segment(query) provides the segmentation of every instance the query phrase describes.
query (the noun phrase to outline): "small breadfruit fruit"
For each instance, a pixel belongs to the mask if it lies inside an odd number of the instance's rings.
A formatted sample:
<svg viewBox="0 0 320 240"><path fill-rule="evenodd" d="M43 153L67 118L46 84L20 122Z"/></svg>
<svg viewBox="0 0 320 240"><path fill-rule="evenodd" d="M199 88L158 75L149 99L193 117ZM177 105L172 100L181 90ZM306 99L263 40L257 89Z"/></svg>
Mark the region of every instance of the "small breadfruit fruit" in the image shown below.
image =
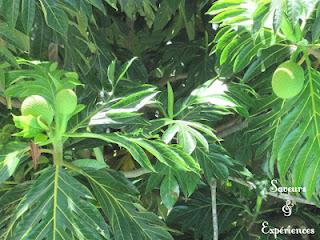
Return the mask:
<svg viewBox="0 0 320 240"><path fill-rule="evenodd" d="M304 72L303 68L299 65L291 61L287 61L287 62L282 63L275 71L272 78L272 88L274 92L279 98L286 99L291 98L299 94L303 88L304 84L305 77L304 76Z"/></svg>
<svg viewBox="0 0 320 240"><path fill-rule="evenodd" d="M74 91L70 89L63 89L56 94L55 101L55 109L58 114L65 115L71 115L75 110L77 106L77 97Z"/></svg>
<svg viewBox="0 0 320 240"><path fill-rule="evenodd" d="M21 108L21 112L23 116L31 115L34 117L40 117L42 121L43 121L48 125L50 125L53 119L53 112L52 108L46 100L46 99L41 96L37 95L33 95L28 97L22 102Z"/></svg>

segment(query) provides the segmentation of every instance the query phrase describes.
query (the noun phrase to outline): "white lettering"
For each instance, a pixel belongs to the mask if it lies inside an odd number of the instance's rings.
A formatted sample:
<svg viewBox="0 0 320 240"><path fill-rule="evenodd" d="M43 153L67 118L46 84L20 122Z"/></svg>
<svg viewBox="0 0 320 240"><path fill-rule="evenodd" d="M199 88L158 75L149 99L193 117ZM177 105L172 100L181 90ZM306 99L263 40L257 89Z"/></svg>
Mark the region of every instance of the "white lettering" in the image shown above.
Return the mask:
<svg viewBox="0 0 320 240"><path fill-rule="evenodd" d="M273 235L276 240L277 238L277 236L280 235L307 235L314 235L315 233L315 229L313 228L292 228L292 226L283 227L279 228L274 227L269 227L269 225L268 221L264 221L262 224L261 232L266 235Z"/></svg>
<svg viewBox="0 0 320 240"><path fill-rule="evenodd" d="M262 233L267 234L269 234L267 233L269 232L264 230L268 227L269 223L266 221L265 220L262 224L262 230L261 228Z"/></svg>
<svg viewBox="0 0 320 240"><path fill-rule="evenodd" d="M277 185L277 180L273 179L272 181L271 179L271 183L272 187L270 188L270 192L277 192L278 187L277 187L276 183Z"/></svg>
<svg viewBox="0 0 320 240"><path fill-rule="evenodd" d="M271 180L271 183L270 192L277 193L275 192L282 193L293 193L306 192L306 188L304 187L291 187L293 186L285 187L279 187L277 186L278 182L276 179L272 179L274 180Z"/></svg>

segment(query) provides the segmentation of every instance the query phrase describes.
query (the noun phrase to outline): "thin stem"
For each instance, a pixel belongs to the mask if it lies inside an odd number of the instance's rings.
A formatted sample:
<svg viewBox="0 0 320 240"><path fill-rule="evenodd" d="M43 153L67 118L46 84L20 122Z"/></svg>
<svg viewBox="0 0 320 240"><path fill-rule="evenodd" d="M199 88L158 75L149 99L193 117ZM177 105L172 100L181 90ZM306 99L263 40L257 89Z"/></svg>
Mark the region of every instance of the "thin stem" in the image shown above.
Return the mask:
<svg viewBox="0 0 320 240"><path fill-rule="evenodd" d="M6 97L7 107L9 110L12 110L12 102L10 97Z"/></svg>
<svg viewBox="0 0 320 240"><path fill-rule="evenodd" d="M21 107L21 103L19 101L12 99L10 99L11 108L19 108ZM7 106L8 110L9 109L8 102L7 103L7 98L5 97L0 96L0 103L6 106Z"/></svg>
<svg viewBox="0 0 320 240"><path fill-rule="evenodd" d="M95 147L97 148L93 148L94 153L97 160L97 161L104 162L105 162L104 158L103 149L99 147Z"/></svg>
<svg viewBox="0 0 320 240"><path fill-rule="evenodd" d="M53 154L53 150L49 149L46 149L42 148L40 149L41 153L46 153Z"/></svg>
<svg viewBox="0 0 320 240"><path fill-rule="evenodd" d="M247 231L251 230L252 226L255 224L256 220L260 213L261 208L263 199L262 196L258 195L256 201L256 208L254 213L253 213L251 221L247 229L249 230Z"/></svg>

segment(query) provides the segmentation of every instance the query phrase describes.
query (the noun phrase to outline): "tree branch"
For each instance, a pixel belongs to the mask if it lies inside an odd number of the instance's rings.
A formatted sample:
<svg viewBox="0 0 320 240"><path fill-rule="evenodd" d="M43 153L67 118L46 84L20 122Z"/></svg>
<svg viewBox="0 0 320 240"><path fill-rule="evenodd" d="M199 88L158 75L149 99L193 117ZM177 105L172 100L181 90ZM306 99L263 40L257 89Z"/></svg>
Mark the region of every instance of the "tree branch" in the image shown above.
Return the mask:
<svg viewBox="0 0 320 240"><path fill-rule="evenodd" d="M168 83L166 82L171 82L171 83L181 80L187 79L188 77L188 75L186 74L182 74L178 75L169 77L165 77L161 79L160 79L159 84L160 86L164 86Z"/></svg>
<svg viewBox="0 0 320 240"><path fill-rule="evenodd" d="M290 200L294 202L303 204L315 206L316 204L303 198L299 197L293 196L289 194L282 193L266 192L266 195L276 198L284 200ZM257 188L255 184L249 181L248 181L241 179L232 177L228 177L229 180L237 183L250 188L251 189L255 189Z"/></svg>
<svg viewBox="0 0 320 240"><path fill-rule="evenodd" d="M302 198L294 196L288 194L280 193L267 192L267 195L272 196L272 197L281 199L286 200L291 200L291 201L303 204L309 205L316 206L316 204L312 202Z"/></svg>
<svg viewBox="0 0 320 240"><path fill-rule="evenodd" d="M137 169L130 171L121 171L127 179L128 178L135 178L146 174L151 173L151 171L143 168L139 168L141 169Z"/></svg>
<svg viewBox="0 0 320 240"><path fill-rule="evenodd" d="M316 204L303 198L295 196L289 195L291 194L279 193L267 192L266 194L269 196L280 199L285 200L290 200L294 202L309 205L316 206ZM151 173L151 171L146 169L141 168L136 170L128 171L124 171L122 172L126 178L134 178L139 177L146 174ZM249 181L244 180L239 178L231 177L231 175L228 179L233 182L235 182L242 185L247 187L252 190L257 188L255 184Z"/></svg>
<svg viewBox="0 0 320 240"><path fill-rule="evenodd" d="M248 121L246 120L242 121L241 119L236 118L216 127L217 135L221 137L226 137L230 135L247 127L248 127Z"/></svg>
<svg viewBox="0 0 320 240"><path fill-rule="evenodd" d="M213 240L218 240L218 221L217 212L216 195L216 190L217 186L216 179L212 178L211 182L210 183L211 196L212 214L213 233Z"/></svg>
<svg viewBox="0 0 320 240"><path fill-rule="evenodd" d="M313 55L315 57L319 60L320 60L320 51L317 49L312 48L308 48L308 50L307 50L309 54Z"/></svg>

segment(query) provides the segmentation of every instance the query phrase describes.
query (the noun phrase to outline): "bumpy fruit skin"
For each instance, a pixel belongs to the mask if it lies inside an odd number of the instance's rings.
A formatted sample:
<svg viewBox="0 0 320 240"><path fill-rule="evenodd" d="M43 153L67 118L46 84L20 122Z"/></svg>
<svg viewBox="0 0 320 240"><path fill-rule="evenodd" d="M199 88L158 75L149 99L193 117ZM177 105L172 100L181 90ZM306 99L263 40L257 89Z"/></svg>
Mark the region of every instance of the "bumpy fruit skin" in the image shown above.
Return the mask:
<svg viewBox="0 0 320 240"><path fill-rule="evenodd" d="M303 88L304 84L304 80L305 80L303 68L297 64L293 62L289 61L282 63L275 71L272 78L272 88L275 94L279 97L283 99L286 99L291 98L299 94Z"/></svg>
<svg viewBox="0 0 320 240"><path fill-rule="evenodd" d="M58 114L65 115L71 115L75 110L77 106L77 97L75 93L70 89L63 89L56 94L55 101L55 109Z"/></svg>
<svg viewBox="0 0 320 240"><path fill-rule="evenodd" d="M46 124L50 125L53 119L53 111L51 107L47 101L41 96L37 95L33 95L28 97L23 101L23 102L21 106L21 112L23 116L31 115L34 117L40 117Z"/></svg>

